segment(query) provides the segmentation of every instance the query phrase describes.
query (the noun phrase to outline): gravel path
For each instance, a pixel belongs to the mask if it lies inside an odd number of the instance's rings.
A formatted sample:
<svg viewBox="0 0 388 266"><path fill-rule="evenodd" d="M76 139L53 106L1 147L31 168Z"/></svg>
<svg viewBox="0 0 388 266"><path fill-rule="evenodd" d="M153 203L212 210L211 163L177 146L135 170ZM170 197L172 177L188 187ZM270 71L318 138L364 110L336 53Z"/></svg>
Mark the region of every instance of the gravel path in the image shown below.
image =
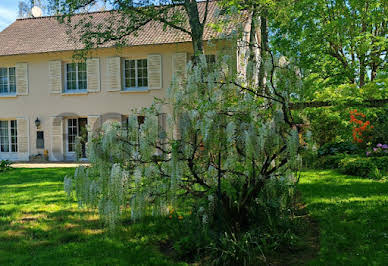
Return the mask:
<svg viewBox="0 0 388 266"><path fill-rule="evenodd" d="M51 162L47 163L16 163L12 164L12 167L17 168L73 168L77 167L81 165L87 166L90 164L86 163L77 163L61 162L49 163Z"/></svg>

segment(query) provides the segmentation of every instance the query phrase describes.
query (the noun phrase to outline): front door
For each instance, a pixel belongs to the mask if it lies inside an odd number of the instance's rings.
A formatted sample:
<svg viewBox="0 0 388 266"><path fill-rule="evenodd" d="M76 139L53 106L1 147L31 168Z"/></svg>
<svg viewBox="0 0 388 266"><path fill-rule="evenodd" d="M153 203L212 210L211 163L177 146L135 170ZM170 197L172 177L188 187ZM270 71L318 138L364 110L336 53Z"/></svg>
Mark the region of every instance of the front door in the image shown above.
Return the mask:
<svg viewBox="0 0 388 266"><path fill-rule="evenodd" d="M81 158L86 158L86 144L88 140L87 123L87 118L70 118L69 120L68 118L67 129L68 136L67 143L67 149L68 153L73 154L77 153L76 152L77 139L78 137L81 145Z"/></svg>

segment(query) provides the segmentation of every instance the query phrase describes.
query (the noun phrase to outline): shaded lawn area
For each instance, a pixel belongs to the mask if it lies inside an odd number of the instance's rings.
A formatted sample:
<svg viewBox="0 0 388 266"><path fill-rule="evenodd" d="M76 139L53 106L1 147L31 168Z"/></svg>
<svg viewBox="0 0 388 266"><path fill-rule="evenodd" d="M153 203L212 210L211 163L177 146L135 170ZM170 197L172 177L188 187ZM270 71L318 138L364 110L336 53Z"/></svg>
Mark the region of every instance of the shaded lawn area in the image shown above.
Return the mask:
<svg viewBox="0 0 388 266"><path fill-rule="evenodd" d="M184 265L176 262L160 251L161 243L168 241L168 226L165 220L150 219L138 224L131 224L127 218L114 236L107 233L99 221L97 215L91 211L79 209L76 203L67 199L63 190L63 177L68 174L73 174L74 169L14 169L9 172L0 174L0 265ZM320 249L318 257L309 262L309 265L388 265L388 182L345 176L332 171L304 171L299 186L303 199L313 219L320 226Z"/></svg>
<svg viewBox="0 0 388 266"><path fill-rule="evenodd" d="M14 169L9 172L0 174L0 265L153 265L178 265L166 256L160 253L158 243L167 237L163 226L155 225L152 221L123 227L113 236L104 230L95 213L85 210L80 210L75 202L68 200L63 190L63 177L68 174L73 174L74 169Z"/></svg>
<svg viewBox="0 0 388 266"><path fill-rule="evenodd" d="M303 171L299 186L303 200L307 204L307 208L314 221L318 222L320 229L320 250L317 258L311 261L309 265L388 265L388 182L341 175L333 171Z"/></svg>

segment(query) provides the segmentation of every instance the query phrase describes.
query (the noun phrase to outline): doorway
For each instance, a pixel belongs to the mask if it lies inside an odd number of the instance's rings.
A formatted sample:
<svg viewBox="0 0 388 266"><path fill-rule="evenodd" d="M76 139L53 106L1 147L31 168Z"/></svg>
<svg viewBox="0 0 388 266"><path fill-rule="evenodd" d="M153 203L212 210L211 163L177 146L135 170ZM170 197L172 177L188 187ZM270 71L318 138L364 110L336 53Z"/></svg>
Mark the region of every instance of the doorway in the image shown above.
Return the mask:
<svg viewBox="0 0 388 266"><path fill-rule="evenodd" d="M86 145L88 141L87 120L87 118L70 118L68 119L67 120L67 152L71 155L75 155L77 147L76 148L77 142L77 138L79 139L81 147L81 159L85 159L87 157L86 154Z"/></svg>

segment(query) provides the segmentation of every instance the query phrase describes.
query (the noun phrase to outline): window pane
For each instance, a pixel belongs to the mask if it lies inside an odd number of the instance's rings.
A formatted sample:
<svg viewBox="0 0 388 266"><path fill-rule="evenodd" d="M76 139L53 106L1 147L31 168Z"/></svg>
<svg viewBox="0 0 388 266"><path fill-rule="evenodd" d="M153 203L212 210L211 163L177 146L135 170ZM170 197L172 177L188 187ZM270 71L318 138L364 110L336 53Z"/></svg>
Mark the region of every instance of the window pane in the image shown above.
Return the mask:
<svg viewBox="0 0 388 266"><path fill-rule="evenodd" d="M0 121L0 152L9 152L9 143L8 126L8 121Z"/></svg>
<svg viewBox="0 0 388 266"><path fill-rule="evenodd" d="M77 119L68 119L68 152L75 152L75 144L78 133L77 129L78 127Z"/></svg>
<svg viewBox="0 0 388 266"><path fill-rule="evenodd" d="M134 60L125 60L125 88L131 88L136 87L136 61Z"/></svg>
<svg viewBox="0 0 388 266"><path fill-rule="evenodd" d="M87 88L87 70L86 63L78 63L78 89L81 90L86 90Z"/></svg>
<svg viewBox="0 0 388 266"><path fill-rule="evenodd" d="M76 64L72 63L70 64L66 64L66 85L67 83L66 89L69 90L76 90L77 88L76 71Z"/></svg>
<svg viewBox="0 0 388 266"><path fill-rule="evenodd" d="M138 74L137 78L138 80L138 87L147 87L148 85L148 77L147 60L145 59L141 59L143 60L137 60Z"/></svg>
<svg viewBox="0 0 388 266"><path fill-rule="evenodd" d="M16 120L12 120L10 121L11 127L11 152L16 152L18 151L17 134L17 122Z"/></svg>
<svg viewBox="0 0 388 266"><path fill-rule="evenodd" d="M14 68L9 68L9 92L14 93L16 92L16 69Z"/></svg>
<svg viewBox="0 0 388 266"><path fill-rule="evenodd" d="M0 93L8 93L8 69L6 68L0 68Z"/></svg>

